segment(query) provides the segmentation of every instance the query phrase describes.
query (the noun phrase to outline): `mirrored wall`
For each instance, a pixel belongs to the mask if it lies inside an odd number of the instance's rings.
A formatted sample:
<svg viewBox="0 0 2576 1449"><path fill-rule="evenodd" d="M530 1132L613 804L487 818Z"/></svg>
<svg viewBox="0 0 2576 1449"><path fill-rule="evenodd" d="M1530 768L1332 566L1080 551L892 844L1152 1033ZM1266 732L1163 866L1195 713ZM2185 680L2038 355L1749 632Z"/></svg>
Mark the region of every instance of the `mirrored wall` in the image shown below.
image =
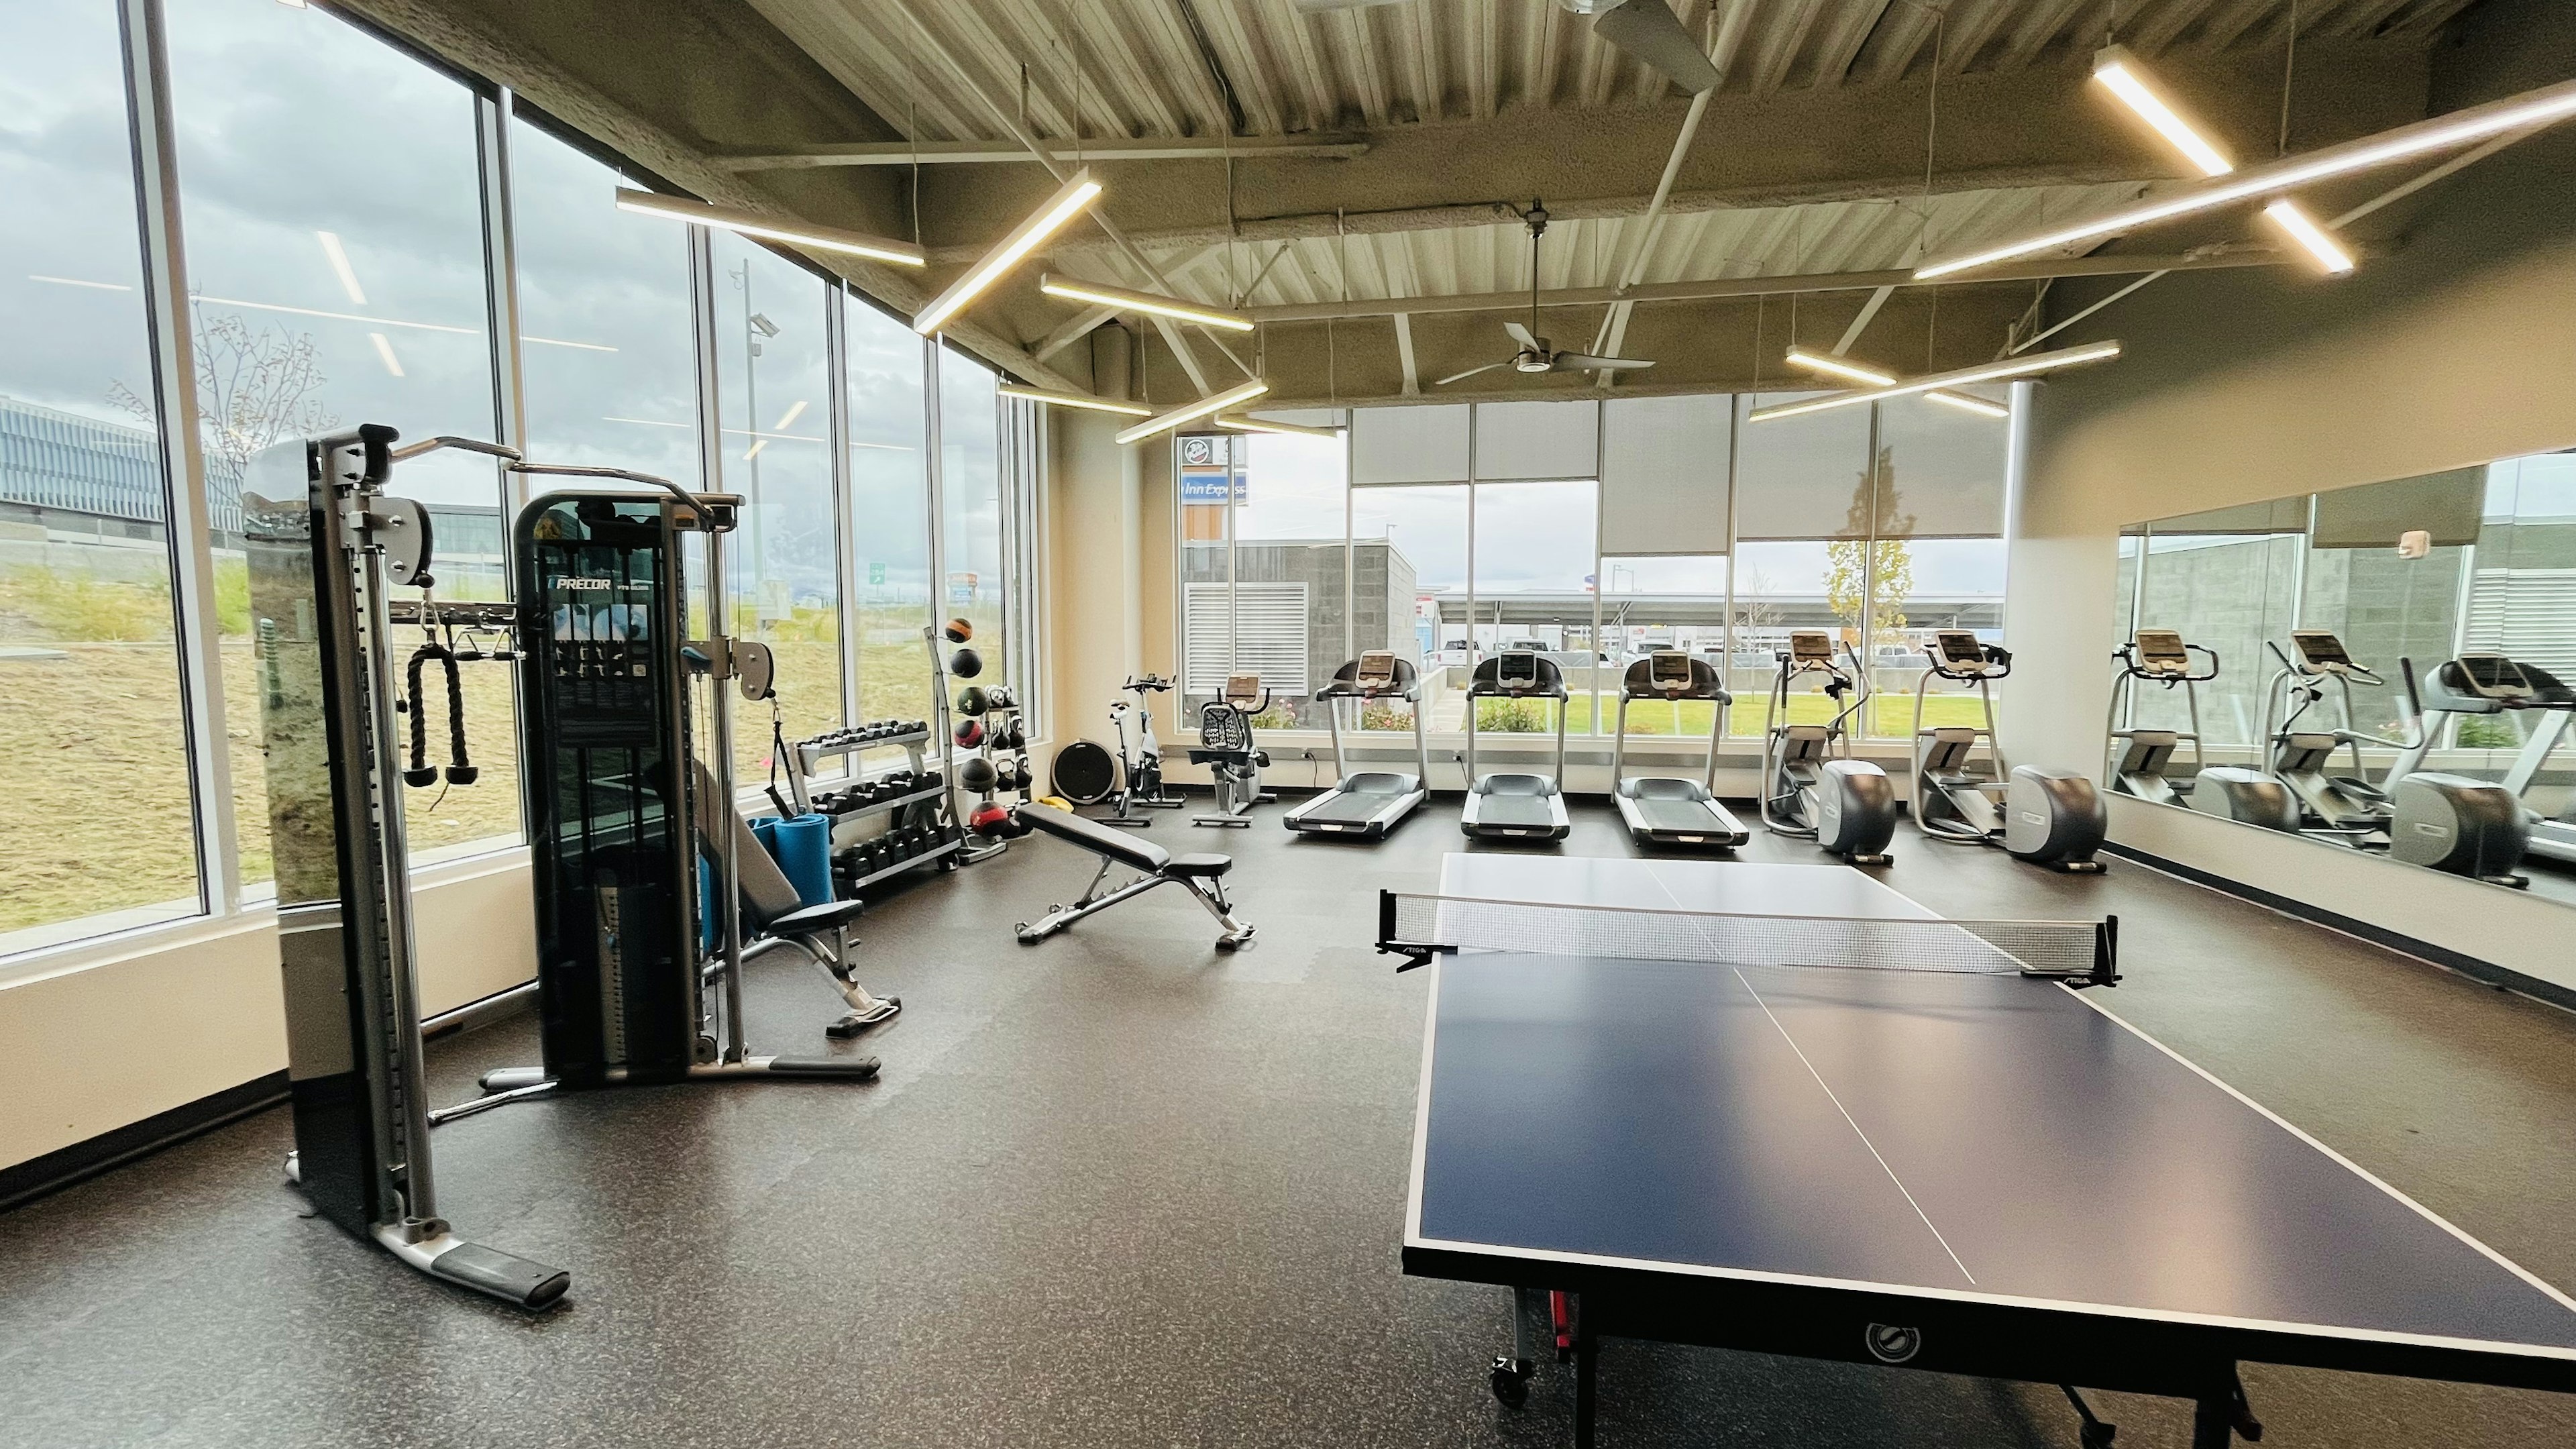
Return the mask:
<svg viewBox="0 0 2576 1449"><path fill-rule="evenodd" d="M2312 841L2576 904L2576 459L2573 450L2131 524L2122 535L2105 778L2112 790Z"/></svg>

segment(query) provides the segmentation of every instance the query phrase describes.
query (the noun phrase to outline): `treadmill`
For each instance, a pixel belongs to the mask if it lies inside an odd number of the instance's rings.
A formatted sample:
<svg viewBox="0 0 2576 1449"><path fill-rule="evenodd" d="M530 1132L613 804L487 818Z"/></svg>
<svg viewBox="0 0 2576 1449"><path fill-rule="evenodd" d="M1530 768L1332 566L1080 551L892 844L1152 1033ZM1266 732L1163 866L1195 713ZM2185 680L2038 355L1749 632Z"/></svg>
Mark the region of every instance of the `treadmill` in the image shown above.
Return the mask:
<svg viewBox="0 0 2576 1449"><path fill-rule="evenodd" d="M1557 665L1536 652L1514 650L1500 653L1474 666L1467 691L1467 771L1472 782L1466 796L1461 822L1462 833L1470 837L1557 840L1569 834L1569 823L1560 786L1564 763L1567 689ZM1476 771L1478 701L1486 698L1557 701L1555 766L1551 773L1501 772L1479 775Z"/></svg>
<svg viewBox="0 0 2576 1449"><path fill-rule="evenodd" d="M1285 814L1284 823L1291 831L1375 840L1381 838L1427 798L1428 761L1416 666L1389 651L1370 651L1343 665L1315 697L1326 704L1338 785ZM1338 724L1341 700L1357 700L1363 724L1368 706L1381 701L1399 701L1412 705L1418 772L1348 771Z"/></svg>
<svg viewBox="0 0 2576 1449"><path fill-rule="evenodd" d="M1633 838L1645 844L1731 851L1749 841L1749 831L1713 796L1719 749L1731 697L1714 666L1679 650L1657 650L1628 667L1623 678L1613 753L1614 801ZM1624 777L1625 716L1631 700L1668 701L1708 701L1714 704L1705 777L1701 780L1662 776Z"/></svg>

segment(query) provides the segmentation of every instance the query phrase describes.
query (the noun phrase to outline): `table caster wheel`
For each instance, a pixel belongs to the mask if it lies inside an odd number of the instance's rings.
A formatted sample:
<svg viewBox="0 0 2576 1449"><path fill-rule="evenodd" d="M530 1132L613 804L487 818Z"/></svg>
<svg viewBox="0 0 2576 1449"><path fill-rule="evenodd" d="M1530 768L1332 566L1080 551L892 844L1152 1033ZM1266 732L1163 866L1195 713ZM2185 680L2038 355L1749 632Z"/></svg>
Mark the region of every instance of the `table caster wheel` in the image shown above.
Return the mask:
<svg viewBox="0 0 2576 1449"><path fill-rule="evenodd" d="M1530 1365L1507 1357L1496 1357L1492 1367L1490 1377L1491 1390L1498 1401L1509 1408L1518 1409L1525 1406L1529 1397L1529 1385L1532 1369Z"/></svg>

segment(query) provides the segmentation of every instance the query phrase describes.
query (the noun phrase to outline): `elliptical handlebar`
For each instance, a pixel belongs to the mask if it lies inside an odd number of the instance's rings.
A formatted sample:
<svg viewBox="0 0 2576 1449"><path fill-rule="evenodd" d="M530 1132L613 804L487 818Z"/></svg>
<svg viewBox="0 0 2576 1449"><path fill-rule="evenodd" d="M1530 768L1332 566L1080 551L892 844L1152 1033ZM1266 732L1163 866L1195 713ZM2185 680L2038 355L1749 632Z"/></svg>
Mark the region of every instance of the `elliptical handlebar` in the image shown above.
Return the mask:
<svg viewBox="0 0 2576 1449"><path fill-rule="evenodd" d="M2114 658L2128 677L2160 684L2168 688L2178 684L2194 684L2214 681L2220 671L2220 657L2215 650L2197 644L2185 643L2181 646L2186 652L2186 662L2191 654L2203 655L2207 662L2207 673L2193 673L2187 661L2182 673L2164 673L2142 667L2138 661L2137 646L2134 640L2115 649Z"/></svg>

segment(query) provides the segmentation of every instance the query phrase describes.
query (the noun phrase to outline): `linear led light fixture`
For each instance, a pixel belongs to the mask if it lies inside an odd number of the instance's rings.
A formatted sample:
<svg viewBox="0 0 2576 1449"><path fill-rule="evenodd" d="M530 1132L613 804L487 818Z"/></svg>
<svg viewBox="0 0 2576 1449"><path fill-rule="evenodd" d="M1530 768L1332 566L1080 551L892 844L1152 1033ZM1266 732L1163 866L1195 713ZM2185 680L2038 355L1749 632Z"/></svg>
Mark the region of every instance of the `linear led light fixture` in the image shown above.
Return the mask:
<svg viewBox="0 0 2576 1449"><path fill-rule="evenodd" d="M1997 361L1875 388L1853 390L1758 408L1746 415L1749 422L1802 415L1855 404L2026 375L2118 357L2122 347L2117 341L2105 341Z"/></svg>
<svg viewBox="0 0 2576 1449"><path fill-rule="evenodd" d="M2267 205L2264 214L2278 227L2307 250L2325 272L2336 275L2352 272L2356 265L2353 256L2326 229L2311 218L2292 199L2280 198Z"/></svg>
<svg viewBox="0 0 2576 1449"><path fill-rule="evenodd" d="M329 263L350 301L356 305L367 305L367 299L337 234L326 230L317 230L315 234Z"/></svg>
<svg viewBox="0 0 2576 1449"><path fill-rule="evenodd" d="M2383 166L2511 132L2556 124L2576 115L2576 80L2569 80L2300 155L2208 179L2176 194L2111 210L2082 221L1980 251L1928 261L1913 272L1917 281L1929 280L2118 234L2173 218L2288 191L2325 179Z"/></svg>
<svg viewBox="0 0 2576 1449"><path fill-rule="evenodd" d="M1214 394L1129 427L1116 434L1115 441L1123 446L1170 430L1188 422L1234 407L1268 391L1270 385L1264 380L1256 378L1220 393Z"/></svg>
<svg viewBox="0 0 2576 1449"><path fill-rule="evenodd" d="M1897 381L1894 376L1851 363L1843 358L1792 347L1785 356L1788 363L1866 387L1885 387ZM1925 395L1928 399L1992 417L2009 417L2009 409L1980 398L1935 389Z"/></svg>
<svg viewBox="0 0 2576 1449"><path fill-rule="evenodd" d="M1924 395L1926 400L1945 404L1961 410L1994 419L2006 419L2012 415L2009 407L1969 394L1945 390L1937 390Z"/></svg>
<svg viewBox="0 0 2576 1449"><path fill-rule="evenodd" d="M1086 394L1053 391L1012 384L1002 384L997 389L999 395L1030 400L1052 405L1138 417L1151 417L1151 409L1123 401L1108 399Z"/></svg>
<svg viewBox="0 0 2576 1449"><path fill-rule="evenodd" d="M912 328L925 337L936 332L974 298L1018 264L1027 255L1092 204L1103 190L1086 167L1078 171L1050 198L912 319Z"/></svg>
<svg viewBox="0 0 2576 1449"><path fill-rule="evenodd" d="M1041 275L1040 291L1051 296L1129 311L1161 315L1206 326L1248 333L1256 327L1254 320L1237 312L1191 303L1152 293L1146 293L1050 274Z"/></svg>
<svg viewBox="0 0 2576 1449"><path fill-rule="evenodd" d="M1217 426L1237 431L1336 439L1341 436L1340 430L1274 421L1241 414L1228 414L1220 413L1212 419Z"/></svg>
<svg viewBox="0 0 2576 1449"><path fill-rule="evenodd" d="M2095 52L2093 77L2171 144L2206 177L2234 172L2236 163L2191 125L2148 78L2142 67L2124 47L2113 44Z"/></svg>
<svg viewBox="0 0 2576 1449"><path fill-rule="evenodd" d="M926 265L926 253L911 244L848 230L802 224L781 224L746 211L620 186L615 201L620 210L710 226L744 235L915 267Z"/></svg>
<svg viewBox="0 0 2576 1449"><path fill-rule="evenodd" d="M2094 77L2160 134L2208 177L2232 173L2236 166L2213 142L2202 136L2154 86L2139 63L2124 48L2114 44L2096 52ZM2329 275L2351 273L2355 264L2352 255L2292 199L2281 196L2265 206L2264 214L2273 224L2306 250Z"/></svg>

